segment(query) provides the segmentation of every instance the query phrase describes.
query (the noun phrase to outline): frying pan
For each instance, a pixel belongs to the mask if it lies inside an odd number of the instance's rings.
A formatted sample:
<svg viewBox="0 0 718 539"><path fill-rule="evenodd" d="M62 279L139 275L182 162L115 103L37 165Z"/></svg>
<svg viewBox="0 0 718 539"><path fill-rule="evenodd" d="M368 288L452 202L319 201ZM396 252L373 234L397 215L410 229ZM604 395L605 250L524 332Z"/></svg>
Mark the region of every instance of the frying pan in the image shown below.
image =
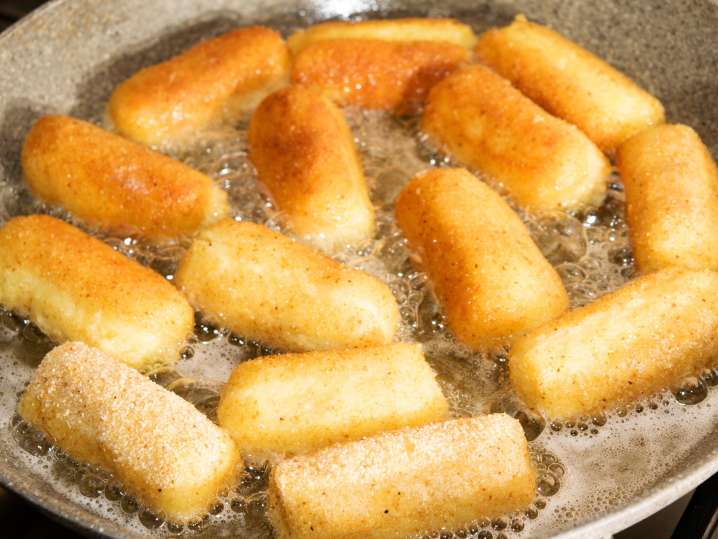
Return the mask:
<svg viewBox="0 0 718 539"><path fill-rule="evenodd" d="M287 32L297 23L362 14L376 16L453 16L474 24L476 32L497 24L505 24L518 12L551 26L602 56L662 99L670 120L691 124L718 157L718 4L713 0L673 2L605 0L601 2L556 0L441 1L353 0L57 0L30 15L0 37L0 223L18 211L17 200L23 197L18 161L20 142L34 119L45 112L61 112L92 119L99 118L112 87L139 68L161 60L202 38L226 30L236 24L266 23ZM553 451L566 466L565 485L536 520L531 522L521 537L593 537L611 534L655 512L681 496L718 471L718 391L713 391L698 405L618 420L594 437L562 438L553 444ZM41 460L22 453L10 429L18 394L31 375L33 364L12 351L10 343L0 340L0 482L40 507L89 534L117 537L140 537L149 533L121 516L100 511L93 499L81 498L49 479Z"/></svg>

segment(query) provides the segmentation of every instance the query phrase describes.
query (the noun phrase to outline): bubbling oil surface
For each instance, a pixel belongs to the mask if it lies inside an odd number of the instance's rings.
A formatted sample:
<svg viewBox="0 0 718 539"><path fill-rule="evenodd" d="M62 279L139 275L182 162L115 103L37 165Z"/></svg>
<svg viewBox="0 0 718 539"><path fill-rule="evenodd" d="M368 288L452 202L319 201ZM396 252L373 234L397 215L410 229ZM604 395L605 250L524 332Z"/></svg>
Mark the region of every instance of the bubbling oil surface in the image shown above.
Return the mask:
<svg viewBox="0 0 718 539"><path fill-rule="evenodd" d="M524 512L476 522L462 530L436 530L426 537L494 538L547 535L609 511L650 487L709 433L718 417L716 393L707 390L718 383L718 372L710 370L687 382L675 395L665 392L615 412L564 423L548 422L522 406L508 385L506 353L491 356L469 352L452 338L425 274L414 267L408 247L393 219L393 202L410 177L427 168L453 165L451 159L433 150L419 131L416 118L396 118L386 113L346 109L346 115L353 131L376 210L377 237L333 255L337 260L377 276L391 288L401 309L400 340L421 342L456 417L504 411L518 418L526 431L538 475L537 498ZM203 519L184 527L167 523L143 508L104 472L73 462L15 416L7 422L15 456L29 463L44 479L70 499L115 520L137 534L266 538L272 535L265 516L267 468L247 468L239 486L224 495ZM634 268L623 215L623 194L619 178L613 178L604 204L574 215L559 214L537 219L518 210L540 249L561 275L574 307L586 304L619 287L633 276ZM215 129L173 156L212 177L229 195L234 219L262 223L283 233L280 216L258 183L247 153L247 117L232 125ZM174 368L153 373L153 380L185 398L211 418L215 418L219 392L234 366L272 350L206 323L198 316L194 336ZM0 375L0 402L3 410L15 410L17 398L37 364L52 345L31 323L9 313L0 312L0 360L12 366ZM151 267L172 281L176 265L187 247L187 241L156 247L134 239L95 234L119 251ZM19 214L46 212L73 222L70 216L35 202L20 184L0 183L0 221ZM287 33L297 27L297 21L286 19L280 29Z"/></svg>

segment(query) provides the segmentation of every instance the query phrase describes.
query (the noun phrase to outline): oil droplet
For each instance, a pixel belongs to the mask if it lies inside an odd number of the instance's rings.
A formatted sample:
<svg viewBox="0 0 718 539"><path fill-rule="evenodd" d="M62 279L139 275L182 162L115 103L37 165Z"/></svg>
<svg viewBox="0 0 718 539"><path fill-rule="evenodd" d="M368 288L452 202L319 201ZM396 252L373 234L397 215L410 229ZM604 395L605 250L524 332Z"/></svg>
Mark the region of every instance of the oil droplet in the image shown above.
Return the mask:
<svg viewBox="0 0 718 539"><path fill-rule="evenodd" d="M551 473L553 475L557 478L561 478L564 475L565 471L564 467L559 463L557 461L556 463L549 464L548 469Z"/></svg>
<svg viewBox="0 0 718 539"><path fill-rule="evenodd" d="M194 355L194 349L190 346L185 346L181 351L180 355L182 359L189 359L193 357Z"/></svg>
<svg viewBox="0 0 718 539"><path fill-rule="evenodd" d="M124 496L121 502L121 507L124 512L129 514L134 513L138 510L138 505L136 501L132 498L128 496Z"/></svg>
<svg viewBox="0 0 718 539"><path fill-rule="evenodd" d="M230 502L230 506L232 510L239 513L241 512L245 512L246 510L246 504L244 500L242 499L234 499Z"/></svg>
<svg viewBox="0 0 718 539"><path fill-rule="evenodd" d="M533 520L537 518L539 513L537 509L536 509L532 507L528 509L527 509L525 513L528 518Z"/></svg>
<svg viewBox="0 0 718 539"><path fill-rule="evenodd" d="M545 508L546 504L545 500L539 498L539 499L536 500L534 504L536 508L540 510Z"/></svg>
<svg viewBox="0 0 718 539"><path fill-rule="evenodd" d="M493 534L487 530L483 530L478 533L477 538L478 539L491 539L493 538Z"/></svg>
<svg viewBox="0 0 718 539"><path fill-rule="evenodd" d="M121 488L117 485L113 484L108 484L105 488L104 494L106 499L111 501L115 501L119 500L123 497L124 493Z"/></svg>
<svg viewBox="0 0 718 539"><path fill-rule="evenodd" d="M602 426L606 424L607 420L606 416L603 414L594 415L591 419L592 424L596 426Z"/></svg>
<svg viewBox="0 0 718 539"><path fill-rule="evenodd" d="M230 333L227 338L227 339L229 343L230 344L234 346L244 346L246 343L246 341L240 337L232 333Z"/></svg>
<svg viewBox="0 0 718 539"><path fill-rule="evenodd" d="M559 432L562 428L562 424L558 422L551 422L550 425L551 430L555 432Z"/></svg>
<svg viewBox="0 0 718 539"><path fill-rule="evenodd" d="M498 531L506 529L508 525L508 523L505 519L499 518L500 519L495 519L491 522L491 526L493 529Z"/></svg>
<svg viewBox="0 0 718 539"><path fill-rule="evenodd" d="M701 379L705 385L710 386L714 386L718 385L718 369L707 369L702 373Z"/></svg>
<svg viewBox="0 0 718 539"><path fill-rule="evenodd" d="M511 521L511 527L512 531L517 532L518 532L522 531L524 527L524 523L521 520L515 519Z"/></svg>
<svg viewBox="0 0 718 539"><path fill-rule="evenodd" d="M514 417L518 420L523 428L526 437L528 441L532 441L539 437L545 427L545 421L541 415L528 411L520 410L514 413Z"/></svg>
<svg viewBox="0 0 718 539"><path fill-rule="evenodd" d="M545 473L540 476L538 480L537 487L537 492L543 496L551 496L557 493L560 487L560 482L553 474L549 473Z"/></svg>
<svg viewBox="0 0 718 539"><path fill-rule="evenodd" d="M205 527L209 520L209 516L207 515L202 518L198 520L196 520L188 524L188 528L193 531L199 531Z"/></svg>
<svg viewBox="0 0 718 539"><path fill-rule="evenodd" d="M223 512L224 508L224 504L220 502L219 502L210 507L209 512L210 514L214 515L218 515Z"/></svg>
<svg viewBox="0 0 718 539"><path fill-rule="evenodd" d="M172 522L167 522L166 527L167 531L172 534L181 534L184 528L181 524L171 523Z"/></svg>
<svg viewBox="0 0 718 539"><path fill-rule="evenodd" d="M704 383L699 378L691 378L682 386L677 390L674 393L676 399L680 404L687 405L691 405L698 404L706 398L707 394L707 389Z"/></svg>
<svg viewBox="0 0 718 539"><path fill-rule="evenodd" d="M138 517L140 521L146 528L150 529L154 529L158 528L162 525L163 521L160 517L151 512L147 510L144 510L139 513Z"/></svg>
<svg viewBox="0 0 718 539"><path fill-rule="evenodd" d="M92 498L98 497L104 490L105 486L105 481L100 477L90 473L86 473L80 480L79 488L82 495Z"/></svg>

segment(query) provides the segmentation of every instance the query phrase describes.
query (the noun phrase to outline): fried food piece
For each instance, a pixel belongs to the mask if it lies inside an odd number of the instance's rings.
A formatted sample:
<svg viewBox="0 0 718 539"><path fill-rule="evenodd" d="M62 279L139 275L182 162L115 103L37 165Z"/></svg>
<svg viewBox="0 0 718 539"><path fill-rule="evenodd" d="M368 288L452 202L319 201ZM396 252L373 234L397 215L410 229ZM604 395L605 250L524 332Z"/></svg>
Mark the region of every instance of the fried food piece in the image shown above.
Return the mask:
<svg viewBox="0 0 718 539"><path fill-rule="evenodd" d="M174 363L178 358L180 349L193 331L194 313L186 299L160 275L115 251L108 245L57 219L42 215L13 218L0 229L0 304L29 318L54 341L79 340L101 349L118 360L143 371Z"/></svg>
<svg viewBox="0 0 718 539"><path fill-rule="evenodd" d="M153 145L169 145L180 144L197 130L251 108L265 95L287 81L289 69L289 52L279 33L266 27L254 26L232 31L200 43L165 62L142 69L117 87L109 100L109 114L116 128L123 134L142 143Z"/></svg>
<svg viewBox="0 0 718 539"><path fill-rule="evenodd" d="M661 103L627 77L596 56L547 27L527 21L521 14L507 27L491 30L481 35L476 50L477 57L511 82L526 95L549 112L577 126L604 151L610 152L629 137L648 127L664 122L664 112Z"/></svg>
<svg viewBox="0 0 718 539"><path fill-rule="evenodd" d="M271 94L260 105L252 117L249 132L250 157L257 170L260 180L268 189L285 222L293 232L320 248L329 250L348 244L354 244L372 236L374 231L374 209L369 198L366 183L351 131L337 106L320 89L294 85Z"/></svg>
<svg viewBox="0 0 718 539"><path fill-rule="evenodd" d="M523 431L518 421L504 414L460 419L387 433L359 441L333 446L311 455L285 460L275 467L270 478L269 493L270 517L279 538L305 539L309 538L346 539L356 538L377 539L405 537L440 529L455 529L481 517L491 518L526 507L534 497L536 484Z"/></svg>
<svg viewBox="0 0 718 539"><path fill-rule="evenodd" d="M384 346L338 351L330 351L268 356L242 363L233 372L222 393L218 411L219 424L231 433L243 454L262 460L268 457L302 454L335 443L358 439L384 431L446 419L449 407L435 378L435 373L425 361L420 345L403 343Z"/></svg>
<svg viewBox="0 0 718 539"><path fill-rule="evenodd" d="M617 165L625 188L626 210L630 238L637 267L643 273L674 265L695 269L718 269L718 169L709 152L694 130L685 125L662 125L642 131L620 146L617 155Z"/></svg>
<svg viewBox="0 0 718 539"><path fill-rule="evenodd" d="M203 516L222 489L231 487L241 471L241 458L230 436L201 413L191 404L100 351L78 342L69 342L56 348L46 355L20 400L18 411L22 418L46 434L50 440L73 458L101 467L112 473L124 489L153 511L171 521L186 522Z"/></svg>
<svg viewBox="0 0 718 539"><path fill-rule="evenodd" d="M310 248L260 225L226 219L215 224L200 233L181 262L174 280L188 296L192 304L213 322L244 337L262 342L280 350L303 351L338 349L386 344L392 341L399 322L398 306L389 288L375 277L340 264Z"/></svg>
<svg viewBox="0 0 718 539"><path fill-rule="evenodd" d="M428 273L435 293L447 316L449 326L459 340L473 349L483 350L495 348L561 314L568 308L568 297L559 276L534 243L522 221L499 195L464 169L440 168L418 174L403 190L396 201L396 219L411 247L418 253L421 267Z"/></svg>
<svg viewBox="0 0 718 539"><path fill-rule="evenodd" d="M718 274L708 270L694 271L681 268L668 268L638 278L622 288L541 327L514 342L509 359L511 383L525 403L552 418L572 418L609 409L666 388L714 363L718 348Z"/></svg>
<svg viewBox="0 0 718 539"><path fill-rule="evenodd" d="M457 68L470 60L470 53L465 47L451 43L435 41L414 41L410 42L352 38L320 40L309 44L295 56L292 67L292 82L317 85L324 88L335 102L341 106L354 105L371 109L393 110L398 113L413 113L422 105L431 87Z"/></svg>
<svg viewBox="0 0 718 539"><path fill-rule="evenodd" d="M134 235L157 241L188 235L228 214L227 195L208 177L177 161L83 121L65 116L53 115L43 117L35 123L24 143L21 161L25 178L33 193L46 203L61 206L90 226L121 236Z"/></svg>
<svg viewBox="0 0 718 539"><path fill-rule="evenodd" d="M296 32L287 41L288 47L294 56L309 45L319 41L338 39L376 39L386 41L400 41L407 42L426 41L450 43L469 49L473 48L476 44L477 39L471 27L456 20L443 18L405 18L401 19L354 21L333 21L317 24Z"/></svg>
<svg viewBox="0 0 718 539"><path fill-rule="evenodd" d="M507 81L484 66L476 65L457 71L435 86L430 93L422 119L422 128L435 143L469 166L480 170L495 179L520 206L531 212L541 213L564 209L568 210L599 203L605 195L606 183L610 168L608 160L594 144L574 126L550 115L524 96Z"/></svg>

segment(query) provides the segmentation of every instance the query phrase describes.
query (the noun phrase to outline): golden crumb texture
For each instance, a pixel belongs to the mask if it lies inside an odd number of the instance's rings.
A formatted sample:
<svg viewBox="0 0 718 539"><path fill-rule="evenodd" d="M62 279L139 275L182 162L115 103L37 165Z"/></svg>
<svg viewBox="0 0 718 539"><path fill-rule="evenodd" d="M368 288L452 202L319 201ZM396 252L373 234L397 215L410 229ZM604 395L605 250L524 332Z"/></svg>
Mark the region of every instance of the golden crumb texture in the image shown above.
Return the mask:
<svg viewBox="0 0 718 539"><path fill-rule="evenodd" d="M375 277L336 262L309 247L273 231L262 225L225 219L209 227L199 234L182 260L175 276L175 282L185 293L195 307L217 325L229 328L238 335L262 342L276 349L288 351L306 351L336 349L387 344L391 342L398 328L399 318L398 306L389 288Z"/></svg>
<svg viewBox="0 0 718 539"><path fill-rule="evenodd" d="M327 351L268 356L242 363L233 372L222 393L218 411L219 424L231 433L243 454L260 460L269 455L284 457L309 452L334 443L351 441L381 432L408 426L415 426L446 419L448 406L435 377L435 373L428 364L418 344L399 343L385 346L336 351Z"/></svg>
<svg viewBox="0 0 718 539"><path fill-rule="evenodd" d="M259 25L235 30L202 42L165 62L142 69L117 87L109 100L109 115L118 131L132 139L151 145L174 145L193 135L195 131L234 116L240 111L253 107L262 96L286 82L289 71L289 52L280 34L271 29Z"/></svg>
<svg viewBox="0 0 718 539"><path fill-rule="evenodd" d="M645 273L674 265L695 269L704 268L718 270L718 169L715 162L695 131L687 125L663 125L644 130L620 146L617 155L617 165L624 188L626 203L626 214L633 253L639 271Z"/></svg>
<svg viewBox="0 0 718 539"><path fill-rule="evenodd" d="M126 364L144 371L160 366L173 364L178 358L180 349L192 332L194 323L193 310L185 298L160 275L115 251L110 246L55 218L42 215L13 218L0 229L0 304L30 319L54 341L78 340L99 348Z"/></svg>
<svg viewBox="0 0 718 539"><path fill-rule="evenodd" d="M510 352L509 363L511 384L526 404L551 418L575 418L617 407L671 386L713 364L718 354L718 274L708 270L697 271L680 268L668 268L638 278L622 288L541 327L515 341Z"/></svg>
<svg viewBox="0 0 718 539"><path fill-rule="evenodd" d="M436 85L430 93L422 118L422 128L433 144L446 151L464 164L489 176L518 204L531 213L546 213L558 210L569 210L600 203L604 198L610 166L606 157L578 128L549 114L522 94L507 81L485 66L475 65L457 71Z"/></svg>
<svg viewBox="0 0 718 539"><path fill-rule="evenodd" d="M374 214L360 160L354 145L353 136L341 111L321 89L294 85L277 91L264 99L252 116L249 131L249 152L260 181L268 190L285 223L297 235L319 247L328 250L359 242L373 236L375 225Z"/></svg>
<svg viewBox="0 0 718 539"><path fill-rule="evenodd" d="M630 79L593 54L547 27L528 21L524 16L518 16L510 26L490 30L480 36L476 51L478 59L509 80L526 95L549 112L577 126L604 151L610 152L631 136L646 128L664 122L663 104Z"/></svg>
<svg viewBox="0 0 718 539"><path fill-rule="evenodd" d="M470 62L471 52L464 47L450 42L436 41L397 41L380 39L337 38L311 42L294 57L292 67L292 82L303 84L311 84L323 87L331 98L341 106L352 105L370 109L390 110L402 114L415 112L420 109L431 87L460 66Z"/></svg>
<svg viewBox="0 0 718 539"><path fill-rule="evenodd" d="M289 37L287 43L292 54L296 55L312 43L335 39L370 39L397 42L410 42L425 41L449 43L471 50L476 44L477 40L471 27L454 19L442 18L405 18L401 19L354 21L333 21L317 24L296 32Z"/></svg>
<svg viewBox="0 0 718 539"><path fill-rule="evenodd" d="M442 529L456 529L478 518L491 518L527 507L534 497L536 481L523 431L518 421L502 413L479 417L459 419L413 428L408 428L325 449L311 455L297 457L281 462L271 473L269 491L270 517L280 539L384 539L405 537Z"/></svg>
<svg viewBox="0 0 718 539"><path fill-rule="evenodd" d="M508 343L512 339L562 314L568 307L568 296L559 276L534 243L526 226L500 195L464 169L440 168L421 173L405 186L397 199L395 210L397 222L417 256L421 267L429 276L432 287L448 320L449 327L460 341L475 350L491 350Z"/></svg>
<svg viewBox="0 0 718 539"><path fill-rule="evenodd" d="M21 160L24 177L34 195L46 203L62 207L89 226L120 236L136 235L151 240L167 240L192 234L201 227L226 215L228 211L227 196L209 177L175 160L81 120L59 115L43 116L33 126L24 143Z"/></svg>
<svg viewBox="0 0 718 539"><path fill-rule="evenodd" d="M46 355L20 400L19 413L22 418L43 432L61 449L73 458L106 469L121 483L122 487L142 504L170 521L185 522L202 517L223 489L231 487L241 470L241 459L233 441L227 433L215 425L191 404L102 352L78 342L68 342L56 348Z"/></svg>

